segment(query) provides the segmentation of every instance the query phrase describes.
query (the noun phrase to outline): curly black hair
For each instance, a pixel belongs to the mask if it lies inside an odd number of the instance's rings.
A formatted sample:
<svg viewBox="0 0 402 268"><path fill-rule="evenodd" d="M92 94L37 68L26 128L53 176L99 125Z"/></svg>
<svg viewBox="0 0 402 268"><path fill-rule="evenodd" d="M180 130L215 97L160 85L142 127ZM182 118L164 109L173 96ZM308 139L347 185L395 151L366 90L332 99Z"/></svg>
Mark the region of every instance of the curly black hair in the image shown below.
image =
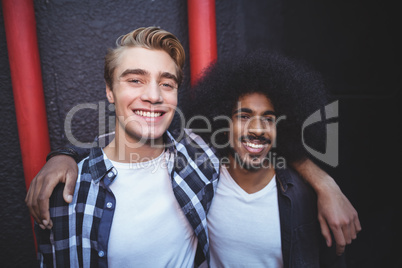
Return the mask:
<svg viewBox="0 0 402 268"><path fill-rule="evenodd" d="M218 61L206 70L202 79L184 97L182 108L187 120L196 116L204 116L211 124L211 132L205 132L207 125L205 120L195 120L191 122L190 127L205 140L211 144L228 144L228 137L221 130L229 127L228 120L216 120L217 116L223 116L232 117L232 112L240 97L252 93L262 93L270 99L278 116L286 116L286 120L281 120L277 125L277 142L275 152L290 161L300 160L307 156L301 139L302 125L308 116L319 109L324 107L328 100L328 92L321 75L305 63L290 58L278 53L270 53L263 51L257 51L248 54ZM309 134L311 140L322 139L324 131L316 131ZM219 148L218 153L222 156L227 156L230 148ZM220 134L213 136L214 142L210 140L214 132ZM196 129L205 129L198 133Z"/></svg>

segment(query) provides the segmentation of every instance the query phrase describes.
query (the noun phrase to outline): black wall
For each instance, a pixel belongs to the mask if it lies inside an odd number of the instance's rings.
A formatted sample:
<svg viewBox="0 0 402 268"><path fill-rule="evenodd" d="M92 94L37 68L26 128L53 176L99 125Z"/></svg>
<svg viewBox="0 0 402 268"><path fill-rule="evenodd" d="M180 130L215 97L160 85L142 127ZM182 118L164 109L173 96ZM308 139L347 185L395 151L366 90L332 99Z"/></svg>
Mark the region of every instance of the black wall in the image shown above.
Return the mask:
<svg viewBox="0 0 402 268"><path fill-rule="evenodd" d="M363 230L353 244L347 247L348 267L397 267L397 242L401 239L396 223L397 186L400 176L396 171L400 161L401 109L401 90L399 45L396 40L399 31L395 4L363 1L332 1L292 0L248 1L226 1L216 0L218 58L261 48L276 50L307 61L325 76L334 98L339 100L340 165L334 168L316 161L333 176L359 212ZM188 54L187 1L173 0L101 1L35 0L35 7L39 45L51 143L52 149L65 144L64 121L68 113L76 104L94 103L99 108L83 110L74 115L72 122L72 134L80 141L89 142L101 132L108 131L109 112L105 100L103 77L103 58L107 48L113 46L117 37L141 26L157 25L175 34L182 42ZM35 254L28 212L24 204L25 188L14 108L3 18L0 9L0 87L1 91L0 140L0 263L6 267L35 267ZM189 62L187 58L185 72L186 77L182 90L189 87ZM106 109L101 115L105 123L98 126L98 112Z"/></svg>

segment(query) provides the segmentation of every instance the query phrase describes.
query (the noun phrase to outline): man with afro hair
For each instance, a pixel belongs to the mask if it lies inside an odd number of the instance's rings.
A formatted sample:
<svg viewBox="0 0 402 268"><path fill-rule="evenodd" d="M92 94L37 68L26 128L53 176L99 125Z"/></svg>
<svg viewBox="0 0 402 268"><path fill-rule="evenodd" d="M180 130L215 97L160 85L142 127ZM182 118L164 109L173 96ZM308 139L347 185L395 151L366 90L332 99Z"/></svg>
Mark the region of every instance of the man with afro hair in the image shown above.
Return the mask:
<svg viewBox="0 0 402 268"><path fill-rule="evenodd" d="M191 128L217 149L221 162L220 181L207 217L210 245L211 267L344 267L344 259L336 254L335 246L327 247L324 239L320 233L317 208L317 198L313 189L300 178L298 174L289 167L308 160L301 139L302 125L309 115L325 106L328 100L324 84L319 74L311 70L307 66L278 54L270 54L260 51L244 56L220 61L209 68L202 79L194 88L190 97L196 101L187 101L183 108L187 118L191 120ZM308 133L313 142L325 138L320 128Z"/></svg>

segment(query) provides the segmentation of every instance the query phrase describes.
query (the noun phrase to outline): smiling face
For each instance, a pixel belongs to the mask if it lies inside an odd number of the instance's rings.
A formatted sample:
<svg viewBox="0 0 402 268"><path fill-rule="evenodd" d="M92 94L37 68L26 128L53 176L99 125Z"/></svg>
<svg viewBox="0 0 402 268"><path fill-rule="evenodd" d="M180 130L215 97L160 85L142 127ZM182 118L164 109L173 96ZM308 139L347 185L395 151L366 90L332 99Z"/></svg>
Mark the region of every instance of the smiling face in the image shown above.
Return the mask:
<svg viewBox="0 0 402 268"><path fill-rule="evenodd" d="M163 141L162 136L168 128L172 121L177 105L177 91L178 83L175 63L167 53L161 50L152 50L140 47L132 47L124 50L119 57L118 61L118 65L113 74L113 89L107 86L106 92L109 102L115 104L116 122L116 136L125 133L126 141L137 144L152 141L156 144L161 144Z"/></svg>
<svg viewBox="0 0 402 268"><path fill-rule="evenodd" d="M238 105L234 110L232 116L232 122L230 136L230 144L234 154L229 156L231 165L238 164L242 167L249 170L257 170L262 167L267 157L269 152L273 145L276 138L276 118L273 105L270 100L264 95L260 93L253 93L240 97Z"/></svg>

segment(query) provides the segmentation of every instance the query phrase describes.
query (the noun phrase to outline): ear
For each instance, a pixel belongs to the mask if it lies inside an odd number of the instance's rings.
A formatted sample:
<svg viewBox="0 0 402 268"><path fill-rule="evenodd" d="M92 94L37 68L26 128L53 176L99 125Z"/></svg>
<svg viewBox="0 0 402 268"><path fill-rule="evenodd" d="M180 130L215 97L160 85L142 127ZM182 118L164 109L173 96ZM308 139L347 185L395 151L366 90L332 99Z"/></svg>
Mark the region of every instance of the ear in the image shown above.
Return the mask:
<svg viewBox="0 0 402 268"><path fill-rule="evenodd" d="M113 103L115 102L114 99L113 91L111 90L109 86L106 86L106 96L109 102L109 103Z"/></svg>

